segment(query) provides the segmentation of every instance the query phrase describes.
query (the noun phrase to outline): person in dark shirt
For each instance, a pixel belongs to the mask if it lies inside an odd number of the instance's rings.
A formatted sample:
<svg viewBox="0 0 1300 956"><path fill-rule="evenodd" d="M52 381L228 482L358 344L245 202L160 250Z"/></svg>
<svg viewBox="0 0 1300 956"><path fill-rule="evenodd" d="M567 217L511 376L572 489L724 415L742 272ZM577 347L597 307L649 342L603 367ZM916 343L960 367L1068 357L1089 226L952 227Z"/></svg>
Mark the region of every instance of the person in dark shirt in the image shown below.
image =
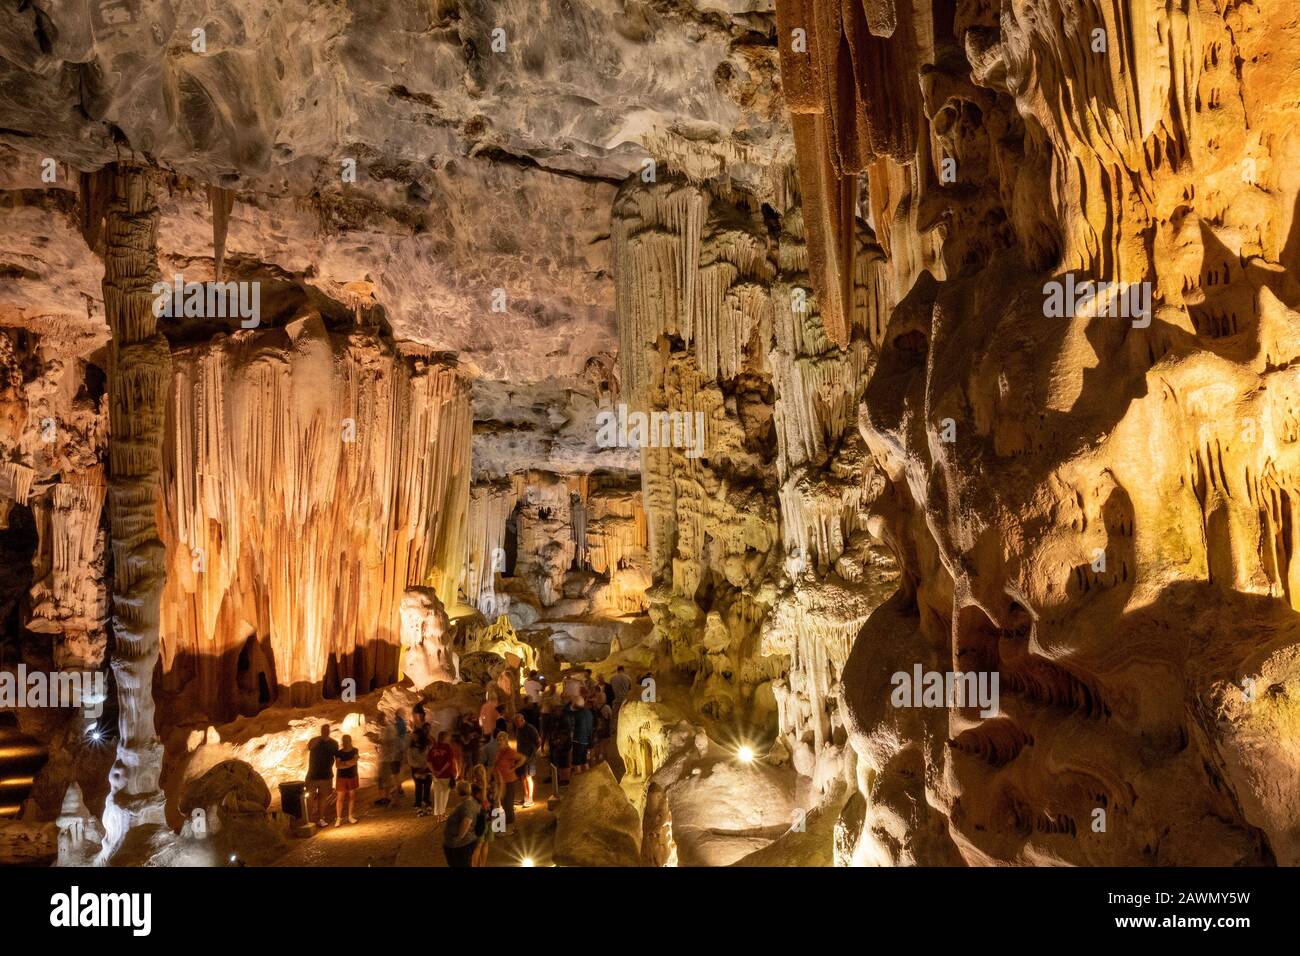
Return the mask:
<svg viewBox="0 0 1300 956"><path fill-rule="evenodd" d="M340 748L331 738L331 726L327 723L322 725L320 735L308 742L308 759L307 788L310 800L315 806L314 814L320 827L328 827L326 811L333 787L334 764Z"/></svg>
<svg viewBox="0 0 1300 956"><path fill-rule="evenodd" d="M567 717L571 728L572 742L572 760L574 774L585 772L588 768L588 753L594 739L594 717L591 710L587 708L584 698L578 697L571 704Z"/></svg>
<svg viewBox="0 0 1300 956"><path fill-rule="evenodd" d="M359 787L358 767L359 763L359 752L352 744L352 736L344 735L342 739L342 745L338 750L336 756L337 779L335 788L337 796L336 819L335 826L340 827L345 819L350 824L357 824L354 814L356 793Z"/></svg>
<svg viewBox="0 0 1300 956"><path fill-rule="evenodd" d="M516 748L526 761L518 772L523 782L523 807L527 808L533 805L538 752L541 745L541 736L536 727L526 719L524 713L515 714Z"/></svg>
<svg viewBox="0 0 1300 956"><path fill-rule="evenodd" d="M475 822L481 810L480 802L472 797L469 781L459 781L456 787L456 805L447 816L443 831L443 852L449 867L471 867L472 857L478 841L478 835L475 830Z"/></svg>
<svg viewBox="0 0 1300 956"><path fill-rule="evenodd" d="M547 743L551 765L557 770L558 785L563 786L569 784L572 743L571 726L568 716L568 705L561 714L551 716L548 728Z"/></svg>
<svg viewBox="0 0 1300 956"><path fill-rule="evenodd" d="M462 774L468 779L471 768L479 763L482 735L475 717L470 715L463 715L459 729L458 740L462 753Z"/></svg>

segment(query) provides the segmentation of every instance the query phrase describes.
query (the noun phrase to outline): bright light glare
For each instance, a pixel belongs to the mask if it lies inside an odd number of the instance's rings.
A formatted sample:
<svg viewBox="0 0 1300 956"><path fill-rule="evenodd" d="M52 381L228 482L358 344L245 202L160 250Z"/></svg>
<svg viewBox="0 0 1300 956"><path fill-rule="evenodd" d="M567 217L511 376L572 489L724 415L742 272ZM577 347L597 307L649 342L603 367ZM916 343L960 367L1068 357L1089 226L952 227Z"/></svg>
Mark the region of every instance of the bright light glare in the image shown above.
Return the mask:
<svg viewBox="0 0 1300 956"><path fill-rule="evenodd" d="M535 862L532 857L524 857L522 860L520 865L523 867L535 867Z"/></svg>
<svg viewBox="0 0 1300 956"><path fill-rule="evenodd" d="M754 750L749 745L742 745L737 751L737 758L743 763L748 764L753 762L755 758Z"/></svg>

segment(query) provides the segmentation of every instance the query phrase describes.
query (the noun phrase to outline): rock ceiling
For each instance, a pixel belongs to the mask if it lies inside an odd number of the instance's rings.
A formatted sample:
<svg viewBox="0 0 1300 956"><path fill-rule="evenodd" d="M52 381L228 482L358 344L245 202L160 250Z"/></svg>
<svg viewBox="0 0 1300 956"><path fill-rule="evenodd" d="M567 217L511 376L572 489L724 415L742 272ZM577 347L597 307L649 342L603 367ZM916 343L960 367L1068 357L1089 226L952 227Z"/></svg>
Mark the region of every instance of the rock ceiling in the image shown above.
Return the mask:
<svg viewBox="0 0 1300 956"><path fill-rule="evenodd" d="M236 194L226 250L232 276L276 275L319 290L344 304L377 303L398 337L458 353L463 364L483 377L521 382L580 378L592 357L612 354L617 342L608 256L609 211L617 184L650 160L753 178L790 144L780 118L770 0L605 3L559 0L308 3L115 2L26 4L0 24L0 142L6 226L0 239L0 317L102 340L105 332L98 265L81 240L74 220L76 173L133 153L175 172L171 193L161 198L160 250L164 275L183 270L201 280L212 268L211 217L204 184L222 185ZM46 156L59 164L53 185L40 180ZM353 159L356 181L343 181Z"/></svg>

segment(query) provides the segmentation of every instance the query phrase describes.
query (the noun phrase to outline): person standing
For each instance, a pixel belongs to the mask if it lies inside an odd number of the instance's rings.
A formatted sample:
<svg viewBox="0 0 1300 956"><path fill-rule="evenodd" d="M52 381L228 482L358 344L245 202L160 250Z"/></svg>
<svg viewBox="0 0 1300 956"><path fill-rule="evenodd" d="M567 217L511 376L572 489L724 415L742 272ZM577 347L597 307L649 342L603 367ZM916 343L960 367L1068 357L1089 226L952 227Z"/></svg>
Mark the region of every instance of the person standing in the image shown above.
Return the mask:
<svg viewBox="0 0 1300 956"><path fill-rule="evenodd" d="M510 746L507 732L502 732L497 735L497 749L494 768L505 816L507 832L513 827L515 819L515 802L519 769L528 761L521 753Z"/></svg>
<svg viewBox="0 0 1300 956"><path fill-rule="evenodd" d="M490 737L493 733L496 721L498 717L497 700L490 688L485 696L484 702L481 706L478 717L479 731L486 737Z"/></svg>
<svg viewBox="0 0 1300 956"><path fill-rule="evenodd" d="M556 769L559 787L569 784L572 745L571 724L569 717L570 706L566 705L561 712L550 716L546 740L551 765Z"/></svg>
<svg viewBox="0 0 1300 956"><path fill-rule="evenodd" d="M432 775L432 811L435 819L442 819L446 815L451 789L456 777L456 762L448 731L440 731L436 741L430 748L428 762Z"/></svg>
<svg viewBox="0 0 1300 956"><path fill-rule="evenodd" d="M378 785L381 796L374 803L378 806L388 806L392 802L395 774L393 765L398 755L397 748L397 730L393 723L382 710L378 712L377 719L379 727L378 742Z"/></svg>
<svg viewBox="0 0 1300 956"><path fill-rule="evenodd" d="M394 778L392 796L394 804L399 804L402 797L403 772L406 761L406 752L409 741L408 736L408 723L403 710L399 709L395 714L394 723L396 734L395 756L391 766Z"/></svg>
<svg viewBox="0 0 1300 956"><path fill-rule="evenodd" d="M472 767L479 764L480 758L480 745L482 736L475 718L467 714L462 716L460 727L459 742L462 753L462 774L468 776Z"/></svg>
<svg viewBox="0 0 1300 956"><path fill-rule="evenodd" d="M574 774L585 772L588 768L589 750L593 742L594 730L594 718L591 710L587 708L584 698L578 697L573 701L569 716L572 740L572 753L571 760Z"/></svg>
<svg viewBox="0 0 1300 956"><path fill-rule="evenodd" d="M623 665L619 665L615 674L610 678L609 685L613 692L614 696L610 703L615 716L620 706L626 699L632 687L632 680L626 673Z"/></svg>
<svg viewBox="0 0 1300 956"><path fill-rule="evenodd" d="M563 686L563 696L567 702L571 702L581 695L583 684L583 676L581 671L572 670L564 677Z"/></svg>
<svg viewBox="0 0 1300 956"><path fill-rule="evenodd" d="M315 806L314 814L320 827L324 828L328 826L326 812L333 787L333 776L335 760L339 751L339 746L331 739L331 726L327 723L322 725L319 736L308 743L308 758L307 789L311 800Z"/></svg>
<svg viewBox="0 0 1300 956"><path fill-rule="evenodd" d="M491 823L492 802L483 783L476 782L471 785L471 795L477 805L474 825L475 843L471 853L471 866L476 867L486 866L493 834ZM482 764L476 766L474 775L476 779L483 770Z"/></svg>
<svg viewBox="0 0 1300 956"><path fill-rule="evenodd" d="M492 733L487 736L487 740L483 745L480 752L481 759L481 763L488 771L490 775L494 769L497 754L498 744L497 734L494 727Z"/></svg>
<svg viewBox="0 0 1300 956"><path fill-rule="evenodd" d="M596 698L594 712L594 737L593 764L597 764L608 760L608 745L613 733L613 712L611 707L605 700L603 694L598 692Z"/></svg>
<svg viewBox="0 0 1300 956"><path fill-rule="evenodd" d="M472 866L472 858L478 839L475 829L475 822L481 809L480 805L472 796L471 786L467 780L456 783L456 804L447 817L443 832L443 850L448 866L458 868L467 868Z"/></svg>
<svg viewBox="0 0 1300 956"><path fill-rule="evenodd" d="M336 759L337 778L335 787L337 803L335 827L341 827L344 821L354 825L358 822L354 815L356 793L359 787L358 767L359 763L359 752L352 744L351 735L344 735Z"/></svg>
<svg viewBox="0 0 1300 956"><path fill-rule="evenodd" d="M516 736L516 746L525 761L518 771L522 780L523 800L523 808L533 807L538 754L541 746L541 737L537 728L527 721L522 713L515 716Z"/></svg>
<svg viewBox="0 0 1300 956"><path fill-rule="evenodd" d="M522 688L526 703L522 710L525 717L532 726L540 730L540 715L545 686L537 671L533 670L529 672L528 678L525 680Z"/></svg>
<svg viewBox="0 0 1300 956"><path fill-rule="evenodd" d="M407 754L415 787L415 798L414 802L417 816L427 816L431 811L431 788L433 773L429 766L429 752L431 745L428 725L418 722L409 735Z"/></svg>

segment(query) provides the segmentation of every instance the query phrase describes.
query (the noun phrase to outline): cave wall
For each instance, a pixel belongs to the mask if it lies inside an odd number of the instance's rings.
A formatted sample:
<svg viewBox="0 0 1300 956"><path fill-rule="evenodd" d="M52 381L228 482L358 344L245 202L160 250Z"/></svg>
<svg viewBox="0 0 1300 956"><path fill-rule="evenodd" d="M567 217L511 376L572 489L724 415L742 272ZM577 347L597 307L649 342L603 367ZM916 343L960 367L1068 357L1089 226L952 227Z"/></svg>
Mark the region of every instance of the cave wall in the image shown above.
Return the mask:
<svg viewBox="0 0 1300 956"><path fill-rule="evenodd" d="M862 396L858 427L870 459L863 506L900 566L900 589L867 619L843 667L846 724L866 813L848 828L847 862L874 863L1243 864L1296 861L1300 747L1293 728L1300 628L1295 591L1297 260L1296 19L1281 7L1194 0L993 3L896 0L870 4L778 0L779 44L810 234L810 271L832 339L847 340L844 301L868 264L884 294L877 357ZM902 707L891 704L892 674L924 670L998 676L1001 706L993 716L968 706ZM1087 280L1120 284L1110 297L1076 297L1065 315L1050 304L1057 291Z"/></svg>
<svg viewBox="0 0 1300 956"><path fill-rule="evenodd" d="M14 625L6 638L35 635L44 646L39 656L58 668L98 668L104 663L107 645L107 599L104 576L105 537L102 522L106 490L103 462L107 422L103 372L83 355L86 345L74 336L49 335L17 327L0 329L0 523L2 576L0 580L0 626Z"/></svg>

